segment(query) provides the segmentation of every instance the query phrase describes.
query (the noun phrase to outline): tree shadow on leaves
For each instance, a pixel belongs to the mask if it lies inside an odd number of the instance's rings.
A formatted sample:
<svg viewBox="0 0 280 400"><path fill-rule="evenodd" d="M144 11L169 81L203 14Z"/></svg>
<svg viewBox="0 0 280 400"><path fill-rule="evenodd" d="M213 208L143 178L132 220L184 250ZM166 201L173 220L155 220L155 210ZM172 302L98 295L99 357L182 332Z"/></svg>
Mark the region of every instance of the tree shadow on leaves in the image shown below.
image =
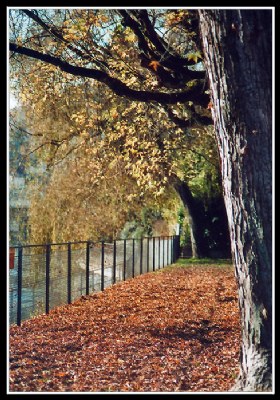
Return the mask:
<svg viewBox="0 0 280 400"><path fill-rule="evenodd" d="M188 341L198 341L205 346L220 342L222 342L227 334L228 334L232 331L232 327L222 327L216 324L212 323L208 320L201 320L200 322L189 320L182 326L168 326L164 328L154 328L148 331L154 337L166 339L182 339Z"/></svg>

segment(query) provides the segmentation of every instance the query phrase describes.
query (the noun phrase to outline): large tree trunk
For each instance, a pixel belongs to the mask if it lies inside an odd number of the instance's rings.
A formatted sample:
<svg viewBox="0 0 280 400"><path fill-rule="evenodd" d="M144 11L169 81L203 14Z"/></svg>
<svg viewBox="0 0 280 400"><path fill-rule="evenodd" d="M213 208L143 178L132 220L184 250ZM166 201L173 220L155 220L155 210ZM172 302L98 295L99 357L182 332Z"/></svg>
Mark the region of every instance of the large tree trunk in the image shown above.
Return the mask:
<svg viewBox="0 0 280 400"><path fill-rule="evenodd" d="M199 10L200 24L206 67L210 85L212 101L212 111L220 155L225 203L228 217L231 240L231 246L235 264L236 276L238 284L242 331L242 337L240 367L240 375L233 390L244 391L272 391L272 385L272 10Z"/></svg>

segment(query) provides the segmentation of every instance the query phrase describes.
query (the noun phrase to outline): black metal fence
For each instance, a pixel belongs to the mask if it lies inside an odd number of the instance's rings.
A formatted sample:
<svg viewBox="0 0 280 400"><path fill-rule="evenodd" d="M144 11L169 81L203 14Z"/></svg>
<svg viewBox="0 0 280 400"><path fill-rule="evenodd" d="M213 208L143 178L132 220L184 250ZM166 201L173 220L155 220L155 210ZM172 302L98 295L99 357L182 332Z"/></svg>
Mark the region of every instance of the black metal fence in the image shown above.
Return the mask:
<svg viewBox="0 0 280 400"><path fill-rule="evenodd" d="M136 239L116 240L112 243L87 241L60 243L54 243L42 245L31 245L10 247L9 292L9 313L10 323L20 325L21 321L43 313L49 314L50 309L63 304L69 304L74 300L93 291L102 291L107 287L119 281L123 281L141 274L163 268L175 262L179 256L180 250L180 243L179 236L167 236Z"/></svg>

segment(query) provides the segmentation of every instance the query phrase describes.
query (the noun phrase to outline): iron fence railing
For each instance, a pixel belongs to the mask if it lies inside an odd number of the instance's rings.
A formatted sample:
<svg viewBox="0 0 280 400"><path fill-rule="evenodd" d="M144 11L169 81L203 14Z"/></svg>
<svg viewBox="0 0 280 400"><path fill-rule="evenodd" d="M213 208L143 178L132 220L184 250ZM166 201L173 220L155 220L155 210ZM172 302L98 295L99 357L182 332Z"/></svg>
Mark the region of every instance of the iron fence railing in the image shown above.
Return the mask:
<svg viewBox="0 0 280 400"><path fill-rule="evenodd" d="M102 291L107 287L119 281L123 281L141 274L162 268L175 262L179 256L180 250L180 243L179 236L166 236L164 237L154 237L138 239L128 239L116 240L112 243L87 241L60 243L53 243L42 245L27 245L10 247L9 290L9 315L10 323L20 325L21 321L43 313L49 314L50 309L60 305L70 303L80 297L94 291Z"/></svg>

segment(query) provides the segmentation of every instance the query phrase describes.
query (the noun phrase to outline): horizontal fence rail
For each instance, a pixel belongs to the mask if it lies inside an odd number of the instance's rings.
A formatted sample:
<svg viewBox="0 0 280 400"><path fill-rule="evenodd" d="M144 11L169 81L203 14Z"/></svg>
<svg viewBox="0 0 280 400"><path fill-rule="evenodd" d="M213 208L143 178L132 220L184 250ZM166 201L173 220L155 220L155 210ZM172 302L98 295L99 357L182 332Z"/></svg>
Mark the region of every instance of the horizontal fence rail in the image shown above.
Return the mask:
<svg viewBox="0 0 280 400"><path fill-rule="evenodd" d="M43 245L29 245L10 247L9 267L9 314L10 324L20 325L22 321L44 313L48 314L51 309L60 305L69 304L83 295L87 295L92 292L102 291L109 286L118 282L127 280L141 274L157 270L173 263L179 258L180 250L180 243L179 236L164 236L159 237L147 237L140 239L130 239L116 240L112 243L87 241L58 243L51 243Z"/></svg>

